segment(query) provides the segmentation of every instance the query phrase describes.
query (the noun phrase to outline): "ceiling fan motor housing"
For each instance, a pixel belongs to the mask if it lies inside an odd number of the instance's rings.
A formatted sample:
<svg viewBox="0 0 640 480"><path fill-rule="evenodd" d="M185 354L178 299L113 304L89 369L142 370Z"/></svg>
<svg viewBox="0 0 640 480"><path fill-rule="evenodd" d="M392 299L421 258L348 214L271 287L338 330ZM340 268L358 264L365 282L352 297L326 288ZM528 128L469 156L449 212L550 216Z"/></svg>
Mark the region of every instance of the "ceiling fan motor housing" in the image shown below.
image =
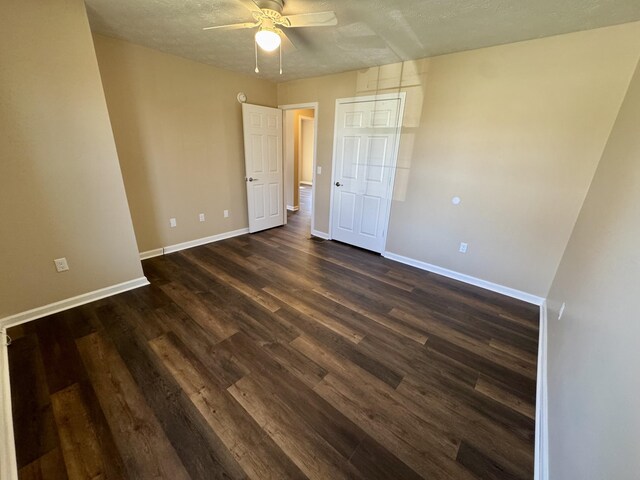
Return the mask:
<svg viewBox="0 0 640 480"><path fill-rule="evenodd" d="M261 10L253 12L254 19L259 22L261 29L268 29L276 32L276 26L282 26L289 27L290 23L287 17L283 17L281 13L282 12L283 4L282 0L266 0L262 2L256 2L256 5L260 6Z"/></svg>
<svg viewBox="0 0 640 480"><path fill-rule="evenodd" d="M278 14L282 14L282 12L284 5L284 0L257 0L254 2L261 10L271 10L278 13Z"/></svg>

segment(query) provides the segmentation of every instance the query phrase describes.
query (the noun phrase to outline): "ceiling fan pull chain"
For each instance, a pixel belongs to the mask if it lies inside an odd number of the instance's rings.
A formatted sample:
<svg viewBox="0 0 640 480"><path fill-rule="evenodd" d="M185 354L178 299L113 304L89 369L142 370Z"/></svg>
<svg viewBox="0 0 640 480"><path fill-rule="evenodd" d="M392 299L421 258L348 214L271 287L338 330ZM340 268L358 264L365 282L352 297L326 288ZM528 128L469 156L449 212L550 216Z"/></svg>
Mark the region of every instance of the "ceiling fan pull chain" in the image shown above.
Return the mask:
<svg viewBox="0 0 640 480"><path fill-rule="evenodd" d="M282 44L280 44L279 48L280 66L280 70L279 72L281 76L283 72L282 67Z"/></svg>
<svg viewBox="0 0 640 480"><path fill-rule="evenodd" d="M254 41L255 53L255 73L259 73L258 60L258 49L257 42Z"/></svg>

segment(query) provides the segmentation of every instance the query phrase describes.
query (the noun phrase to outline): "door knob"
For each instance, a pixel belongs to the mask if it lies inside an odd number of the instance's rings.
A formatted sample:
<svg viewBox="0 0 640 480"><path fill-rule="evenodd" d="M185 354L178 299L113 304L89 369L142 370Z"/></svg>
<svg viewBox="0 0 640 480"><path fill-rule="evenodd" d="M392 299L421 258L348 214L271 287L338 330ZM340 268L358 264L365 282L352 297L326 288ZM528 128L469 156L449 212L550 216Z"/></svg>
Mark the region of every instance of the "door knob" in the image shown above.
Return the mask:
<svg viewBox="0 0 640 480"><path fill-rule="evenodd" d="M257 181L260 179L249 177L248 180L250 182Z"/></svg>
<svg viewBox="0 0 640 480"><path fill-rule="evenodd" d="M335 186L339 187L344 185L339 182L336 182L335 185Z"/></svg>

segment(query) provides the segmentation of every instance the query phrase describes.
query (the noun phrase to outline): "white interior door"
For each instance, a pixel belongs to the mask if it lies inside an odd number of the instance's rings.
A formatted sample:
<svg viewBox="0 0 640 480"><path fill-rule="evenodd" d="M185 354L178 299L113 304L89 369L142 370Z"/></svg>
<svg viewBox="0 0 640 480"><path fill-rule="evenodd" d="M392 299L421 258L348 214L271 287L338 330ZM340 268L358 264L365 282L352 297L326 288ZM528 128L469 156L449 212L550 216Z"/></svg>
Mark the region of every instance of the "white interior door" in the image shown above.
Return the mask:
<svg viewBox="0 0 640 480"><path fill-rule="evenodd" d="M331 233L333 239L381 253L384 247L392 194L400 130L403 96L387 99L338 100L336 110L336 133L333 172L333 183Z"/></svg>
<svg viewBox="0 0 640 480"><path fill-rule="evenodd" d="M249 229L251 233L278 226L284 225L282 130L282 111L278 109L248 104L242 104L244 136L246 181L248 205Z"/></svg>

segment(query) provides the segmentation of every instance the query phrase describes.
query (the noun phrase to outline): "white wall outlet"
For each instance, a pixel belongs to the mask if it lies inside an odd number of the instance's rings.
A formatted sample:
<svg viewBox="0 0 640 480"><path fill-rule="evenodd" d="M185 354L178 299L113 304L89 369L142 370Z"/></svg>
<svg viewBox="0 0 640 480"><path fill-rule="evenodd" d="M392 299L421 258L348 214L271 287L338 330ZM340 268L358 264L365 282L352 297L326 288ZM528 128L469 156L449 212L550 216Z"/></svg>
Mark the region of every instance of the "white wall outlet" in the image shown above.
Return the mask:
<svg viewBox="0 0 640 480"><path fill-rule="evenodd" d="M57 272L61 272L68 271L69 269L68 263L66 258L64 256L63 258L55 259L54 261Z"/></svg>
<svg viewBox="0 0 640 480"><path fill-rule="evenodd" d="M229 216L229 210L224 210L223 213L224 218L228 218Z"/></svg>
<svg viewBox="0 0 640 480"><path fill-rule="evenodd" d="M558 320L560 320L561 319L563 315L565 310L566 304L567 303L563 302L558 314Z"/></svg>
<svg viewBox="0 0 640 480"><path fill-rule="evenodd" d="M461 242L459 248L459 252L462 253L467 253L468 245L467 243L463 242Z"/></svg>
<svg viewBox="0 0 640 480"><path fill-rule="evenodd" d="M171 218L170 217L169 222L171 228L175 228L177 225L177 223L176 218Z"/></svg>
<svg viewBox="0 0 640 480"><path fill-rule="evenodd" d="M204 213L200 213L199 216L199 221L201 222L205 222L205 215Z"/></svg>
<svg viewBox="0 0 640 480"><path fill-rule="evenodd" d="M321 175L322 173L322 168L321 166L317 166L317 174Z"/></svg>

